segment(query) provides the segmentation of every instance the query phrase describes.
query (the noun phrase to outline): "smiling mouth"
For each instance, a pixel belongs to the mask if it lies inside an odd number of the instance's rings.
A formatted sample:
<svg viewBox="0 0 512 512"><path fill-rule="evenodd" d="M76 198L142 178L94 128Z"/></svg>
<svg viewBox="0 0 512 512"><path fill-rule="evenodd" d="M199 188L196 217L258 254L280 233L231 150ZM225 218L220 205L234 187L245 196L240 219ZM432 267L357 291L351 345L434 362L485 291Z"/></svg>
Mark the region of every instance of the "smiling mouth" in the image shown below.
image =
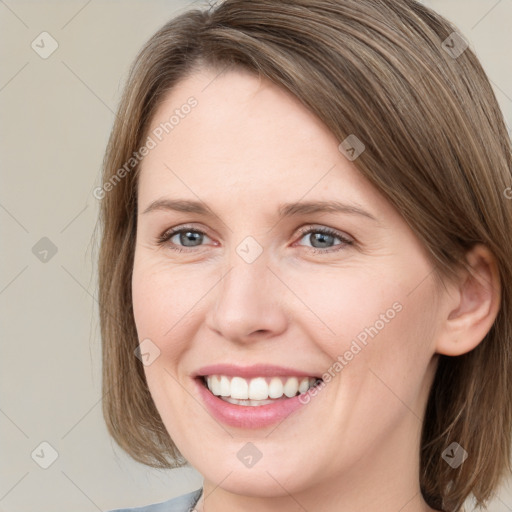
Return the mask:
<svg viewBox="0 0 512 512"><path fill-rule="evenodd" d="M272 377L257 377L249 379L237 376L215 375L200 376L201 382L211 393L224 401L232 404L248 406L260 406L269 404L281 400L286 400L305 393L323 382L322 378L316 377L296 377L290 376L282 377L278 376Z"/></svg>

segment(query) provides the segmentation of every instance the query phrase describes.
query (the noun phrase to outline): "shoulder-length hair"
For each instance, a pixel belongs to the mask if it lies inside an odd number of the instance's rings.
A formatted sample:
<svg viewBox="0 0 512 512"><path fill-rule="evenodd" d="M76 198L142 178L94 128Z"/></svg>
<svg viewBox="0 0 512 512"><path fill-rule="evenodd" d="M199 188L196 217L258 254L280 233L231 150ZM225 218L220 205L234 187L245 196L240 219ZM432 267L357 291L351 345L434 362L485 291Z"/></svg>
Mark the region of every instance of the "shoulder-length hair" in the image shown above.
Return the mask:
<svg viewBox="0 0 512 512"><path fill-rule="evenodd" d="M449 280L465 265L464 254L476 243L484 243L498 259L503 298L496 321L481 343L468 353L454 357L441 355L425 413L421 439L420 484L425 501L433 508L458 509L471 493L482 507L500 484L510 467L512 415L512 239L512 146L496 97L477 57L451 23L414 0L227 0L208 10L192 9L167 22L143 47L131 68L104 158L103 184L94 193L101 201L102 236L99 258L99 293L103 362L103 412L110 435L136 460L152 467L171 468L186 463L169 436L149 392L141 361L133 354L139 343L133 317L131 285L136 230L138 150L144 146L153 115L169 90L201 64L221 69L234 65L263 76L292 93L329 128L341 143L351 134L364 143L365 151L352 163L394 205L426 247L438 276ZM470 454L468 460L455 470L442 459L442 452L455 440Z"/></svg>

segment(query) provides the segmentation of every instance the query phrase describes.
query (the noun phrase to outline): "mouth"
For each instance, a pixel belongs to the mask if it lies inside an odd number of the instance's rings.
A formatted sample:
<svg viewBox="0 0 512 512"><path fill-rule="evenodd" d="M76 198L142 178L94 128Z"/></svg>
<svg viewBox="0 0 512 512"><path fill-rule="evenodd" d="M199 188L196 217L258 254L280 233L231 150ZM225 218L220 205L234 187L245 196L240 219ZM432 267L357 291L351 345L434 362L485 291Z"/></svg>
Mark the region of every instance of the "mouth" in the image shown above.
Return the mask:
<svg viewBox="0 0 512 512"><path fill-rule="evenodd" d="M302 370L267 364L259 364L244 366L220 363L202 367L192 374L200 400L206 409L214 419L227 425L244 429L255 429L264 428L283 421L293 414L295 414L313 401L320 405L330 395L317 392L326 385L321 378ZM312 405L315 409L315 414L319 414L318 405ZM322 396L319 403L318 395Z"/></svg>
<svg viewBox="0 0 512 512"><path fill-rule="evenodd" d="M323 382L320 377L310 376L260 376L252 378L245 378L241 376L234 376L218 374L198 376L200 382L209 392L223 401L232 404L249 407L257 407L272 404L278 401L287 400L305 393L316 386Z"/></svg>

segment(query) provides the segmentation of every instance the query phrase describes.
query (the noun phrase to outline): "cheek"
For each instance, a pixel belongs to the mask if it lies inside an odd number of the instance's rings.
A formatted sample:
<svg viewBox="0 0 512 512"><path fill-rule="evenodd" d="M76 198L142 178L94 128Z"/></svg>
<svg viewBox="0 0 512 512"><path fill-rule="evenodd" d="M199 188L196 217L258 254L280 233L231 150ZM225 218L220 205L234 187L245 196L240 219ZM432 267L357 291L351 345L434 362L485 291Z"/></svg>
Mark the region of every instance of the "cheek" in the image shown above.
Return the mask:
<svg viewBox="0 0 512 512"><path fill-rule="evenodd" d="M183 389L177 366L191 346L187 341L193 336L189 319L194 306L205 292L197 288L197 280L190 280L190 272L184 272L144 255L139 255L135 260L132 278L132 294L134 317L139 341L150 339L158 348L158 355L151 364L144 366L144 371L151 395L168 431L173 439L180 441L182 432L194 426L189 424L189 418L175 414L185 408Z"/></svg>
<svg viewBox="0 0 512 512"><path fill-rule="evenodd" d="M406 387L414 393L414 386L420 382L433 352L432 344L435 333L435 307L432 302L433 290L429 280L411 292L417 284L417 272L410 273L394 271L391 265L377 269L362 269L355 266L351 268L336 268L314 272L298 272L288 278L300 292L300 302L292 298L291 307L300 309L304 314L297 314L298 309L292 312L293 318L324 353L328 355L331 363L327 370L333 378L343 373L343 379L357 388L373 371L391 386Z"/></svg>
<svg viewBox="0 0 512 512"><path fill-rule="evenodd" d="M140 339L147 338L154 339L162 351L166 346L165 340L178 341L184 337L173 335L178 331L183 332L196 306L204 295L207 284L201 285L204 281L197 276L191 275L194 271L172 268L160 262L152 263L149 259L143 260L135 261L132 280L132 297L135 322ZM177 348L174 344L173 351Z"/></svg>
<svg viewBox="0 0 512 512"><path fill-rule="evenodd" d="M287 302L292 310L293 321L299 323L303 331L313 340L334 360L341 354L350 349L352 340L358 340L362 347L378 333L385 331L401 314L401 300L406 286L392 275L388 275L384 272L373 271L353 265L340 268L326 268L316 271L297 271L284 277L283 281L294 283L292 289L297 291L297 299L289 294Z"/></svg>
<svg viewBox="0 0 512 512"><path fill-rule="evenodd" d="M356 394L359 390L363 402L367 402L368 410L378 411L383 421L387 418L391 423L396 414L408 414L412 411L418 417L422 416L421 399L426 389L425 385L428 381L427 371L434 352L433 346L435 335L435 312L431 299L429 284L425 283L424 288L409 295L411 288L406 286L387 294L384 289L380 297L366 298L367 311L360 314L347 332L347 338L343 338L343 358L344 364L340 384L344 381L349 389ZM352 320L356 318L355 314L344 318Z"/></svg>

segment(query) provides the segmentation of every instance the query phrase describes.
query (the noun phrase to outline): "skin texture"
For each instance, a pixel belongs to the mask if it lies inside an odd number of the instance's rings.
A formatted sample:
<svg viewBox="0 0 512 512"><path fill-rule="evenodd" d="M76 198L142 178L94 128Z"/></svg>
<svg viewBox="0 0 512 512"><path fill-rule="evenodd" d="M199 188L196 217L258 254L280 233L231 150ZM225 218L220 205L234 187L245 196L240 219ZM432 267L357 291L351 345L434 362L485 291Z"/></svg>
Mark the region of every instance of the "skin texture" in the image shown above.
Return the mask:
<svg viewBox="0 0 512 512"><path fill-rule="evenodd" d="M439 353L455 355L469 351L481 341L494 320L499 304L499 287L495 262L485 247L477 247L468 257L483 278L479 281L462 276L460 282L437 287L425 249L397 211L357 170L338 149L340 141L293 96L267 81L240 70L224 72L203 68L179 83L160 106L149 129L166 121L192 94L199 103L144 159L138 186L138 226L132 285L134 312L139 339L150 338L161 354L145 371L150 391L168 432L184 456L204 477L204 492L197 511L338 511L421 512L433 510L423 501L419 487L419 449L422 420ZM401 308L313 400L277 425L259 429L243 429L220 424L206 411L190 375L202 366L217 363L282 365L322 376L365 328L372 326L397 302ZM278 220L277 211L282 202L331 199L359 206L376 218L344 213L316 213ZM161 210L143 213L151 202L163 198L201 200L214 212L210 216ZM161 246L155 240L167 230L186 224L207 234L181 254L170 247L185 244L178 234ZM299 227L329 227L355 242L348 246L335 237L316 247L314 234L301 235ZM264 250L250 265L235 250L250 235ZM250 441L263 453L257 464L248 469L237 457L238 451Z"/></svg>

